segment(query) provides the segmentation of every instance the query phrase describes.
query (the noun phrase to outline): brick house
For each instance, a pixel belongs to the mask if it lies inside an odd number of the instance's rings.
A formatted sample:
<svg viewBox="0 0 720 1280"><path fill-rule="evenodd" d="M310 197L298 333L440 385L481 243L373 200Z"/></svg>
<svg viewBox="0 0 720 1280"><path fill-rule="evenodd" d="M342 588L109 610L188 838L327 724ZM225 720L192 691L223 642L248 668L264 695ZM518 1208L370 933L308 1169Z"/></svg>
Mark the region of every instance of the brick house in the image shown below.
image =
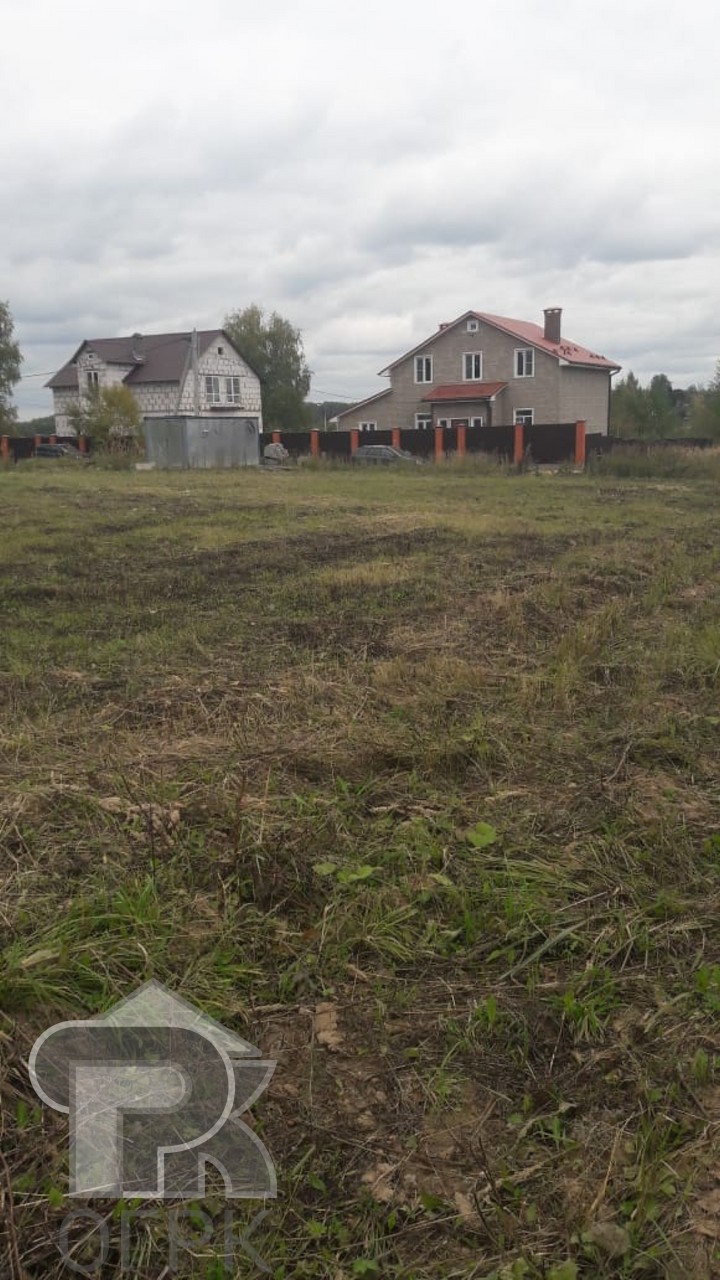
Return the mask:
<svg viewBox="0 0 720 1280"><path fill-rule="evenodd" d="M506 426L517 422L545 424L586 420L588 431L608 434L611 377L621 366L561 335L561 308L551 308L544 311L544 325L469 310L452 322L441 325L433 335L380 371L390 378L390 387L337 414L339 429L467 425L472 426Z"/></svg>
<svg viewBox="0 0 720 1280"><path fill-rule="evenodd" d="M72 431L67 412L90 389L122 384L131 389L145 418L185 415L196 416L239 414L257 420L258 430L262 429L261 394L260 380L223 330L217 330L85 340L72 357L45 385L53 391L53 409L57 435Z"/></svg>

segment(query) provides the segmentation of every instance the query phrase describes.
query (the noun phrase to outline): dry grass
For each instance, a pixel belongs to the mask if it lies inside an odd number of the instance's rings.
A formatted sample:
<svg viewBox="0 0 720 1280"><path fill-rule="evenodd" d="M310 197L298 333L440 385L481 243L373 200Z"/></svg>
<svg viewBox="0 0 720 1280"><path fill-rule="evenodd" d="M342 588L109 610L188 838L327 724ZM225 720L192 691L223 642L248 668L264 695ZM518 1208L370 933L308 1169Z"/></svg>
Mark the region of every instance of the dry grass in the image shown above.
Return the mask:
<svg viewBox="0 0 720 1280"><path fill-rule="evenodd" d="M0 1053L6 1274L41 1280L63 1274L56 1247L67 1176L65 1118L40 1107L25 1065L34 1036L55 1020L99 1012L152 975L278 1058L276 1077L254 1116L277 1163L281 1197L253 1241L279 1277L527 1278L714 1277L718 1269L720 795L717 784L720 548L715 489L697 480L656 484L566 476L486 476L448 467L387 476L320 469L270 475L139 475L47 468L0 474L5 524L2 589L9 620L1 665ZM162 1212L133 1230L131 1276L158 1277L167 1263ZM182 1257L185 1275L217 1277L223 1272L210 1244ZM318 1016L332 1018L333 1044L317 1035ZM121 1275L115 1244L102 1277Z"/></svg>

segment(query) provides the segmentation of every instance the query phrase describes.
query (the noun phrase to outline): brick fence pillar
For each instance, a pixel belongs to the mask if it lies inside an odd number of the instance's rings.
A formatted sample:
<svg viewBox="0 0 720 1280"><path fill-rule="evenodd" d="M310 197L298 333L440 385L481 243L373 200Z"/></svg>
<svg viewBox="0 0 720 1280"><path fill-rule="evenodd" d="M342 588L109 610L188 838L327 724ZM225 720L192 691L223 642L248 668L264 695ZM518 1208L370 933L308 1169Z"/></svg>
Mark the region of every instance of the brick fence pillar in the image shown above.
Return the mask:
<svg viewBox="0 0 720 1280"><path fill-rule="evenodd" d="M87 440L86 436L81 434L78 441L79 449L80 453L85 454L87 451Z"/></svg>
<svg viewBox="0 0 720 1280"><path fill-rule="evenodd" d="M310 433L310 445L311 455L314 457L320 457L320 450L319 429L312 429Z"/></svg>
<svg viewBox="0 0 720 1280"><path fill-rule="evenodd" d="M57 444L57 435L55 434L51 434L49 438L49 442L52 446Z"/></svg>
<svg viewBox="0 0 720 1280"><path fill-rule="evenodd" d="M281 432L278 430L273 430L271 435L272 443L277 444L281 444L282 442Z"/></svg>
<svg viewBox="0 0 720 1280"><path fill-rule="evenodd" d="M9 460L10 454L9 436L3 435L0 439L0 456L5 461Z"/></svg>
<svg viewBox="0 0 720 1280"><path fill-rule="evenodd" d="M351 439L351 454L355 453L359 446L359 429L352 429L350 433Z"/></svg>
<svg viewBox="0 0 720 1280"><path fill-rule="evenodd" d="M575 465L584 467L586 462L586 422L582 420L576 421L575 432Z"/></svg>
<svg viewBox="0 0 720 1280"><path fill-rule="evenodd" d="M444 460L445 455L444 438L444 428L436 426L434 430L434 460L437 462Z"/></svg>
<svg viewBox="0 0 720 1280"><path fill-rule="evenodd" d="M457 453L460 458L466 455L466 426L461 424L457 429Z"/></svg>
<svg viewBox="0 0 720 1280"><path fill-rule="evenodd" d="M393 447L397 449L401 449L401 436L399 428L393 428L391 435L391 442Z"/></svg>
<svg viewBox="0 0 720 1280"><path fill-rule="evenodd" d="M513 459L514 463L518 465L523 462L524 454L524 431L522 423L516 423L514 427L514 448Z"/></svg>
<svg viewBox="0 0 720 1280"><path fill-rule="evenodd" d="M43 439L41 435L35 435L34 438L34 446L36 447L42 443Z"/></svg>

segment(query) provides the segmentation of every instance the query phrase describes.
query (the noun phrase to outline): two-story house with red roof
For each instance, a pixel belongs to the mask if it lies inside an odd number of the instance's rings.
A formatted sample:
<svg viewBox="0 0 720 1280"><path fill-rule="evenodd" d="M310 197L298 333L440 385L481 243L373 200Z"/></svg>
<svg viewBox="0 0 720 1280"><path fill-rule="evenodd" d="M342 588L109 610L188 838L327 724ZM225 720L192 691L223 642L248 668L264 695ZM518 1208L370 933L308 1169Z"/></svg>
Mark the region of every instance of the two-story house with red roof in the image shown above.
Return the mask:
<svg viewBox="0 0 720 1280"><path fill-rule="evenodd" d="M562 335L560 307L545 309L543 325L470 310L451 322L440 325L436 333L380 371L390 378L390 387L337 414L339 429L439 426L504 426L519 422L537 425L585 420L588 432L608 432L611 377L621 368L618 364Z"/></svg>

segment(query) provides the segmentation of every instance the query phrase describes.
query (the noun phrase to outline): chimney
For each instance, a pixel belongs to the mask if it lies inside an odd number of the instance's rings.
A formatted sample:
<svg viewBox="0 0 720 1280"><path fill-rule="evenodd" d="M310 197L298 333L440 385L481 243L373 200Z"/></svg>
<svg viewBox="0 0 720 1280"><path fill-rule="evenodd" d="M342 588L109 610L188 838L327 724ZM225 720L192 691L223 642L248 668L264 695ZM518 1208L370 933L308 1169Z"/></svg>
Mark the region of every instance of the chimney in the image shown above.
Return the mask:
<svg viewBox="0 0 720 1280"><path fill-rule="evenodd" d="M544 310L544 336L545 340L559 345L561 341L561 324L562 308L548 308Z"/></svg>
<svg viewBox="0 0 720 1280"><path fill-rule="evenodd" d="M142 336L139 332L132 335L132 341L131 358L137 363L144 363L144 358L142 354Z"/></svg>

